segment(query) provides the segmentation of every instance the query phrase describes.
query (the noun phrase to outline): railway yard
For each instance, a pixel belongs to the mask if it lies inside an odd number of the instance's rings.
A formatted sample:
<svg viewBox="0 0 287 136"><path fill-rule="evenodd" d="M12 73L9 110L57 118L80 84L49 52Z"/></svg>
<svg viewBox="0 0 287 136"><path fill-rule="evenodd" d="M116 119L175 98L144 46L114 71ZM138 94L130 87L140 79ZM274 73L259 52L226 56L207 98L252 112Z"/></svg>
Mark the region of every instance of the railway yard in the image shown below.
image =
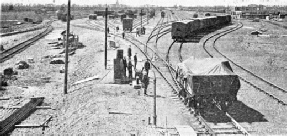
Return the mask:
<svg viewBox="0 0 287 136"><path fill-rule="evenodd" d="M186 11L165 9L156 11L153 17L142 16L142 24L145 28L145 34L138 36L136 29L142 25L140 16L133 19L132 31L126 31L123 39L123 25L120 18L108 19L109 34L108 41L114 41L116 46L108 48L107 70L104 64L105 37L104 18L99 15L96 20L85 18L71 20L71 33L77 36L80 46L69 53L68 84L68 93L63 95L64 77L64 62L58 64L52 63L55 59L64 60L65 53L61 40L63 31L67 29L67 22L55 19L45 20L40 24L34 25L29 29L22 29L23 32L18 32L1 33L1 45L5 49L1 51L0 72L11 67L18 72L9 77L8 84L0 90L0 135L43 134L47 135L58 134L122 135L132 135L137 136L148 135L180 135L180 128L191 129L199 135L216 135L220 136L231 135L250 135L254 136L271 135L287 135L287 57L286 43L287 43L286 19L281 22L262 19L258 22L246 19L234 19L201 29L193 36L189 42L175 42L182 39L175 39L172 28L176 23L187 24L181 23L187 20L194 20L195 11ZM240 86L235 100L225 108L225 104L219 105L214 102L198 111L189 105L192 100L181 95L184 86L178 80L177 65L192 57L200 59L207 58L211 59L222 58L228 60L232 72L236 74L240 82ZM150 81L145 96L143 88L136 90L132 84L117 84L114 80L115 70L114 60L118 55L118 50L123 49L123 56L128 56L127 51L130 46L133 54L137 53L138 61L136 69L142 69L148 59L152 67L149 73ZM19 69L19 61L28 62L29 68ZM204 13L198 13L199 20L205 18ZM250 33L261 30L262 35L254 35ZM154 125L154 113L156 109L156 125ZM156 98L156 107L154 110L154 98ZM156 95L153 93L156 88Z"/></svg>

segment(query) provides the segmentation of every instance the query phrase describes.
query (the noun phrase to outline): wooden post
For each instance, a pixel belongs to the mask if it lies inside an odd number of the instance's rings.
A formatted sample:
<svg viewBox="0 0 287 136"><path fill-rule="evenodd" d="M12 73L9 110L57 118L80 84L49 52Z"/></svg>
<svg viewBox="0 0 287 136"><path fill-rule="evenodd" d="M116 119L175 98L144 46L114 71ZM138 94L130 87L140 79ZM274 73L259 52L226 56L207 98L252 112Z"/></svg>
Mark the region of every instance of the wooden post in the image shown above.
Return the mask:
<svg viewBox="0 0 287 136"><path fill-rule="evenodd" d="M147 8L147 15L146 13L147 17L147 24L149 24L148 20L149 22L149 10Z"/></svg>
<svg viewBox="0 0 287 136"><path fill-rule="evenodd" d="M67 88L68 72L68 51L69 47L68 49L69 44L69 40L70 26L70 10L71 0L68 0L68 6L67 21L67 25L66 36L66 40L65 55L65 70L64 85L64 94L67 94Z"/></svg>
<svg viewBox="0 0 287 136"><path fill-rule="evenodd" d="M141 11L140 15L141 13L141 30L142 28L142 8Z"/></svg>
<svg viewBox="0 0 287 136"><path fill-rule="evenodd" d="M153 123L156 127L157 121L156 108L156 76L154 71L153 70L154 76L154 114L153 119L154 117L153 122Z"/></svg>
<svg viewBox="0 0 287 136"><path fill-rule="evenodd" d="M105 13L105 69L107 69L107 20L108 16L107 11L108 13L108 9L106 6Z"/></svg>

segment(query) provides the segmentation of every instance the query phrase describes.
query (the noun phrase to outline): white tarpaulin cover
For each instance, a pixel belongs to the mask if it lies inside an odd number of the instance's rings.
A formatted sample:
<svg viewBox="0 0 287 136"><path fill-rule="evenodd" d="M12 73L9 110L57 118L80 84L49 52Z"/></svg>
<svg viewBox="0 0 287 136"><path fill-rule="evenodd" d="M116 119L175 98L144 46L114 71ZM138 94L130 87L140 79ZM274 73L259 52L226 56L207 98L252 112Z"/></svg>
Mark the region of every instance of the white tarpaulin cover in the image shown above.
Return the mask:
<svg viewBox="0 0 287 136"><path fill-rule="evenodd" d="M226 59L222 58L202 58L198 59L193 57L191 57L186 60L185 60L181 63L178 64L178 68L185 77L188 75L236 75L230 70L232 69L228 68L230 66L228 61Z"/></svg>
<svg viewBox="0 0 287 136"><path fill-rule="evenodd" d="M179 78L186 78L187 80L186 89L192 97L194 95L218 94L226 94L233 93L235 96L240 86L239 80L237 75L236 74L232 72L232 69L229 63L226 59L222 58L198 58L190 57L189 59L185 60L181 63L179 63L177 69Z"/></svg>

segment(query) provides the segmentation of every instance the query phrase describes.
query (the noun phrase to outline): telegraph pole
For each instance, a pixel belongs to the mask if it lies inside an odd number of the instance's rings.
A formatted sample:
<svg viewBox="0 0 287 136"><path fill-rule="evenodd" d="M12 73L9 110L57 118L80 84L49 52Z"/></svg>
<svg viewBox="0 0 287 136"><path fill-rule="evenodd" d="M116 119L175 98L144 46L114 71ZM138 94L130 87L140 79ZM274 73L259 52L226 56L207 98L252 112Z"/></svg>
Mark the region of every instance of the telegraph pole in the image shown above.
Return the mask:
<svg viewBox="0 0 287 136"><path fill-rule="evenodd" d="M107 14L108 10L108 7L106 7L105 12L105 69L107 69L107 24L108 12Z"/></svg>
<svg viewBox="0 0 287 136"><path fill-rule="evenodd" d="M156 127L157 121L156 108L156 76L154 71L153 70L154 76L154 114L153 119L153 123Z"/></svg>
<svg viewBox="0 0 287 136"><path fill-rule="evenodd" d="M142 27L142 8L141 11L140 15L141 13L141 29Z"/></svg>
<svg viewBox="0 0 287 136"><path fill-rule="evenodd" d="M146 13L147 17L147 24L149 24L148 20L149 18L149 10L147 8L147 15Z"/></svg>
<svg viewBox="0 0 287 136"><path fill-rule="evenodd" d="M69 47L68 49L69 44L69 40L70 26L70 10L71 0L68 0L68 6L67 21L67 25L66 36L66 40L65 55L65 70L64 85L64 94L67 94L67 88L68 72L68 51Z"/></svg>

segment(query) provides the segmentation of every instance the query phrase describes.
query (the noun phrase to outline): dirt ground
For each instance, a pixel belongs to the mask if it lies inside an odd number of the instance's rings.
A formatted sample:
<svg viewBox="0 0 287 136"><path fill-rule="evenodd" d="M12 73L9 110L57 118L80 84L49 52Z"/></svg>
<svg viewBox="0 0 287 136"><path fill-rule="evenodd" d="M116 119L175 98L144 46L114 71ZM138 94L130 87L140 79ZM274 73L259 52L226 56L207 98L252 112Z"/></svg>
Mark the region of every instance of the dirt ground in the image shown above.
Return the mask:
<svg viewBox="0 0 287 136"><path fill-rule="evenodd" d="M232 60L249 70L262 77L268 81L275 84L284 89L287 89L286 83L286 38L283 36L287 34L286 30L277 26L269 24L264 21L256 22L252 22L248 20L241 20L244 26L244 27L221 38L217 41L216 46L222 53L226 55ZM286 126L286 107L269 98L268 96L255 89L249 85L241 81L241 87L237 96L239 101L229 109L229 113L248 131L253 135L287 135ZM202 45L203 38L199 43L187 43L183 44L182 51L183 60L191 56L194 56L198 58L210 57L204 51ZM159 40L158 48L163 57L166 55L167 50L164 46L169 46L172 42L169 34ZM170 56L171 60L175 65L179 62L178 57L178 50L181 44L175 43L172 48ZM258 30L261 28L268 30L260 37L249 35L253 31ZM277 92L271 92L267 89L266 91L282 99L286 104L286 94ZM233 69L235 73L246 78L246 75L242 75L237 69ZM222 29L227 29L234 26L229 26ZM277 95L281 93L281 96Z"/></svg>
<svg viewBox="0 0 287 136"><path fill-rule="evenodd" d="M10 97L21 96L25 98L45 96L44 105L50 105L52 109L40 109L35 112L20 124L41 124L52 115L52 119L48 124L49 127L44 129L40 128L17 128L10 135L31 134L82 134L107 135L128 135L132 134L141 135L160 135L164 134L166 128L172 128L176 125L191 125L192 119L187 109L180 100L177 100L171 89L158 73L155 74L157 81L156 87L157 91L157 124L158 128L154 129L152 125L148 125L148 118L153 116L153 90L154 84L150 83L148 90L148 95L144 97L142 89L135 89L128 84L114 84L113 77L113 60L116 56L116 49L108 48L108 70L104 66L104 33L72 26L71 31L78 36L85 47L77 50L75 55L69 56L68 94L63 95L63 88L64 74L59 72L63 64L54 65L49 63L51 59L43 57L49 55L55 55L60 53L63 49L52 49L48 43L56 41L60 32L66 28L65 24L59 21L53 22L54 31L44 38L38 41L22 52L1 64L0 70L10 67L14 67L14 64L20 60L26 60L33 57L36 63L31 63L31 68L24 70L19 70L18 80L11 82L5 91L1 91L1 97ZM286 69L285 48L286 38L280 37L269 38L250 36L249 32L262 27L262 23L243 21L245 27L220 39L217 45L218 48L232 59L281 87L286 88L285 82L286 78ZM286 116L286 107L281 106L253 88L243 82L237 98L243 103L236 104L231 111L240 113L237 118L242 126L248 130L253 135L283 135L287 133L286 126L287 121ZM191 55L198 57L207 57L202 48L201 43L184 44L182 52L184 59ZM171 38L169 33L158 42L159 53L164 56L167 52L167 48L171 43ZM268 30L265 34L278 35L286 34L286 31L267 23L263 23ZM147 35L137 38L145 43L149 33L158 22L159 16L155 19L151 19L146 27ZM128 46L131 44L121 38L110 36L107 40L114 40L124 51L125 57ZM77 84L72 83L97 75L99 79ZM146 60L139 50L132 46L132 54L137 53L139 60ZM71 24L86 25L86 19L80 19L71 21ZM179 44L175 44L171 55L174 59L178 57L177 52ZM50 82L46 83L41 79L44 77L51 77ZM144 61L140 61L136 69L141 69ZM233 110L239 107L247 109L245 110ZM1 101L3 105L10 102ZM150 74L153 80L154 75ZM12 103L17 100L11 100Z"/></svg>
<svg viewBox="0 0 287 136"><path fill-rule="evenodd" d="M66 25L59 21L53 23L55 30L49 35L33 44L29 48L1 64L1 70L13 66L18 60L26 60L32 57L36 62L31 64L31 68L24 70L19 70L18 80L11 82L9 87L1 93L2 97L7 97L20 96L28 98L32 96L36 97L45 96L44 105L50 105L53 109L45 110L38 110L20 124L40 124L52 115L52 120L44 131L40 128L26 129L28 128L18 128L13 131L11 135L26 134L39 134L43 133L48 134L77 134L81 133L85 134L89 133L97 135L125 135L129 134L146 135L156 135L160 133L158 129L154 129L151 125L148 125L148 118L153 116L153 84L149 85L148 96L144 96L141 89L137 90L129 85L118 85L113 83L113 60L116 56L116 49L108 49L108 70L104 69L104 33L72 26L71 31L79 36L85 48L77 50L75 55L69 57L69 89L67 95L63 95L63 86L64 74L59 72L60 68L64 66L63 64L53 65L49 63L50 59L43 57L49 55L54 55L60 53L62 49L52 49L48 43L56 41L61 31L64 30ZM174 101L170 104L171 99L168 95L172 95L169 87L161 82L165 82L158 77L158 121L158 126L163 127L167 124L167 126L173 126L173 121L180 123L185 121L185 119L178 120L177 116L181 116L185 109L177 109L183 104ZM130 44L124 40L120 38L109 37L109 40L115 40L125 52L126 56L126 50ZM73 83L95 75L99 75L99 80L95 80L75 85ZM144 60L143 55L132 46L133 53L137 51L139 60ZM70 24L85 24L85 20L73 20ZM43 83L42 77L50 77L50 83ZM142 69L143 61L138 64L137 69ZM155 25L157 20L155 20L151 25ZM184 113L188 116L188 110Z"/></svg>

